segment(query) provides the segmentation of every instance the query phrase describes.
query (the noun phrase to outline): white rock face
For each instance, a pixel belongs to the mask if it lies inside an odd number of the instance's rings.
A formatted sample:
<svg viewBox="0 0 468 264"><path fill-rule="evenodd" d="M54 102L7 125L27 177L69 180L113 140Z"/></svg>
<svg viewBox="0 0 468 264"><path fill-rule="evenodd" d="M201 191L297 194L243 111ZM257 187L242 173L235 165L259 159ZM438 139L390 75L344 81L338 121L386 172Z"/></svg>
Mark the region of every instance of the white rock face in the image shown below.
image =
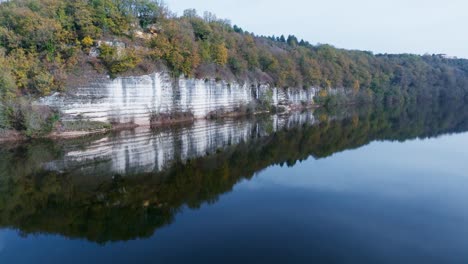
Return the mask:
<svg viewBox="0 0 468 264"><path fill-rule="evenodd" d="M165 129L158 131L153 131L148 127L140 127L133 130L120 131L98 140L89 142L85 145L69 145L64 149L65 153L63 159L46 164L47 169L99 176L111 176L115 174L131 174L163 171L177 161L185 162L186 160L196 158L215 153L219 150L258 138L265 137L277 131L303 125L314 125L316 121L313 112L295 113L285 116L273 115L266 119L257 120L224 120L220 122L204 120L198 120L192 125L187 127L174 129Z"/></svg>
<svg viewBox="0 0 468 264"><path fill-rule="evenodd" d="M270 87L266 85L257 85L220 82L181 78L176 82L166 73L154 73L154 74L136 77L118 78L113 80L107 79L98 80L86 86L77 88L66 95L57 94L41 99L38 104L44 104L59 109L64 115L64 119L80 119L96 121L123 123L134 123L140 125L149 125L150 113L192 112L196 118L206 117L210 112L222 110L227 111L234 111L237 107L245 105L255 101L262 100L274 105L291 105L304 103L311 103L318 90L317 88L301 89L279 89Z"/></svg>

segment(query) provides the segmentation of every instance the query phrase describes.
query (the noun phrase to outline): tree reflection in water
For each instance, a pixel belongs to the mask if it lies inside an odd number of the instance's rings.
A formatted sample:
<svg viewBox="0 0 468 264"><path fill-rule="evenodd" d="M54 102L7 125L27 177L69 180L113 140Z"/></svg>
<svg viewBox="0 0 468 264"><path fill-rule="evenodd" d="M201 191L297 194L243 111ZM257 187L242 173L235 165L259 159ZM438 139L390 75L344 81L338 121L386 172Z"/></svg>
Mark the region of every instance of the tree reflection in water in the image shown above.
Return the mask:
<svg viewBox="0 0 468 264"><path fill-rule="evenodd" d="M215 203L220 195L230 191L240 180L249 179L257 172L271 165L278 164L291 166L312 156L318 160L344 150L357 148L376 140L404 140L437 136L442 134L468 131L468 106L461 102L448 104L407 105L357 111L350 109L339 110L331 113L321 109L314 112L296 113L290 116L272 116L213 122L200 122L193 125L154 130L139 129L83 139L63 141L37 141L0 148L0 227L17 229L25 235L39 233L59 234L71 238L81 238L100 243L119 241L152 236L157 229L173 222L175 215L185 207L198 208L204 203Z"/></svg>

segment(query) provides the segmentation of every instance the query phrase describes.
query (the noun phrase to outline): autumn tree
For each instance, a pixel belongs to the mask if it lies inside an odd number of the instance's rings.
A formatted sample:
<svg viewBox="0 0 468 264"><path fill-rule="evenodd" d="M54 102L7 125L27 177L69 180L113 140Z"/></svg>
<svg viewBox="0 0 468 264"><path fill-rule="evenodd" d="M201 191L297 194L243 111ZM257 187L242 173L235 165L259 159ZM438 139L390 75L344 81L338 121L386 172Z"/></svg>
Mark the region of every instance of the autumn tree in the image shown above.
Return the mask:
<svg viewBox="0 0 468 264"><path fill-rule="evenodd" d="M220 44L215 44L213 47L213 59L215 63L221 66L223 66L227 64L228 58L228 51L224 43L218 43Z"/></svg>

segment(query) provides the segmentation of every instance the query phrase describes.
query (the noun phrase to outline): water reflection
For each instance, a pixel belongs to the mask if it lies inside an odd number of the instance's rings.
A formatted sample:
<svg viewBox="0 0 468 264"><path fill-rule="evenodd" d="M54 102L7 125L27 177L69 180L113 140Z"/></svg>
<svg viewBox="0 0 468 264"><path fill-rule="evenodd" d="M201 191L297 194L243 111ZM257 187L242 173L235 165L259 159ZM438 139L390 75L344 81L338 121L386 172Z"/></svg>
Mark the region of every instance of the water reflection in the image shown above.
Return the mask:
<svg viewBox="0 0 468 264"><path fill-rule="evenodd" d="M468 107L463 104L394 107L390 109L366 109L359 112L348 109L332 113L322 110L279 116L258 117L253 119L238 119L215 122L203 121L192 125L155 130L141 128L92 138L58 142L46 141L31 142L27 144L1 147L0 155L0 227L19 229L25 235L37 233L59 234L71 238L81 238L100 243L119 241L152 236L157 229L173 222L177 213L185 207L198 208L204 203L215 203L220 195L230 191L240 180L252 178L256 173L274 164L293 165L312 156L317 159L325 157L344 150L357 148L376 140L405 140L420 137L433 137L442 134L468 131Z"/></svg>
<svg viewBox="0 0 468 264"><path fill-rule="evenodd" d="M277 131L303 125L314 125L316 121L312 111L282 116L273 116L254 119L240 119L224 120L217 122L203 120L196 122L192 125L166 129L153 130L149 128L142 127L134 130L121 132L84 143L68 144L63 149L64 155L59 158L46 164L45 169L55 171L73 171L80 174L91 174L95 176L122 174L128 175L141 173L160 172L169 168L176 161L184 162L188 160L216 153L230 146L235 145L271 135Z"/></svg>

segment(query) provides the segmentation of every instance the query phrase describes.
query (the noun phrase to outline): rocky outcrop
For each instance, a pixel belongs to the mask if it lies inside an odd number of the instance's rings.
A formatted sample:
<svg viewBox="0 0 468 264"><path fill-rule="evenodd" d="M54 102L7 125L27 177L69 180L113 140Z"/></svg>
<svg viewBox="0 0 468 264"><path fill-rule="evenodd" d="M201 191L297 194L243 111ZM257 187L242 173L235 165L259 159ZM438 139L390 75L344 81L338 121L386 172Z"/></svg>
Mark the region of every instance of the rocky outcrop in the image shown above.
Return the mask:
<svg viewBox="0 0 468 264"><path fill-rule="evenodd" d="M41 99L38 103L58 109L63 115L64 121L80 119L116 123L133 123L139 125L149 125L152 115L174 113L192 113L195 118L203 118L216 111L235 112L247 105L260 103L275 106L283 105L287 107L297 105L312 104L314 97L318 92L318 88L300 89L280 89L263 84L253 84L249 83L241 84L222 81L181 78L175 80L166 73L154 73L154 74L136 77L125 77L114 79L104 78L93 81L86 85L72 89L65 94L58 93Z"/></svg>

